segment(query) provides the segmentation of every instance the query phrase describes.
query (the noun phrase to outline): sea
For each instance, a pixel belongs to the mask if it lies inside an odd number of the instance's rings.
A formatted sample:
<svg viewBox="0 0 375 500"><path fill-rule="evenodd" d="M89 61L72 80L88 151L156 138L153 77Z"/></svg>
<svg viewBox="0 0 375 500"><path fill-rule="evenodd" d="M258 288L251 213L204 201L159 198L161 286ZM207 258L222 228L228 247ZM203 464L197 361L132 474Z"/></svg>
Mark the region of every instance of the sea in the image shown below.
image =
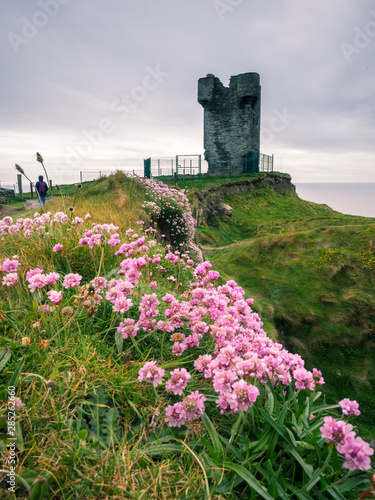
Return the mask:
<svg viewBox="0 0 375 500"><path fill-rule="evenodd" d="M294 182L298 196L304 200L327 205L333 209L342 213L346 214L369 217L375 217L375 183L370 182L368 183L302 183Z"/></svg>
<svg viewBox="0 0 375 500"><path fill-rule="evenodd" d="M321 204L325 204L337 211L346 214L369 217L375 217L375 182L363 183L316 183L296 182L292 180L296 188L299 198ZM80 174L77 170L74 174L66 175L63 183L70 183L80 182ZM84 176L83 180L89 180L98 178L100 172L82 172ZM15 188L18 193L17 187L9 182L8 183L0 181L0 187ZM24 193L30 191L30 185L23 182ZM53 183L62 182L58 177ZM142 175L141 170L138 174Z"/></svg>

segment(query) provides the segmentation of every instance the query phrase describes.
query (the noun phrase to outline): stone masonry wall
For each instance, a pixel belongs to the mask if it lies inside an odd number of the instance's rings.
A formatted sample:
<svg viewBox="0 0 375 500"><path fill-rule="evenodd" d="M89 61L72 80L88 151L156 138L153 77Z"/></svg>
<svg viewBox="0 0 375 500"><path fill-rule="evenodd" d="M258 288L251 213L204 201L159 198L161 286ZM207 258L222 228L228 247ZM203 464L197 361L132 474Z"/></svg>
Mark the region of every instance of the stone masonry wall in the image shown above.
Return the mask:
<svg viewBox="0 0 375 500"><path fill-rule="evenodd" d="M218 78L211 74L198 80L198 102L204 107L204 138L205 158L208 163L208 174L215 175L242 174L245 170L245 151L259 151L260 145L260 126L261 92L259 73L245 73L231 77L229 87L225 87Z"/></svg>

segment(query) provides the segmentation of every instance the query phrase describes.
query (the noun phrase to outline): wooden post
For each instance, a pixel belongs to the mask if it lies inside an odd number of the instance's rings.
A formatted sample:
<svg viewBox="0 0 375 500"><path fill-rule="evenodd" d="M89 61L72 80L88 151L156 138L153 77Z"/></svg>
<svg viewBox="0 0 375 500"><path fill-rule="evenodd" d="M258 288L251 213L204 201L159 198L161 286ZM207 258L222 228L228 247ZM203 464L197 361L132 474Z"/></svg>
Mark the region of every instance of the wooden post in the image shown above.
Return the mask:
<svg viewBox="0 0 375 500"><path fill-rule="evenodd" d="M32 199L34 194L33 191L33 185L31 181L30 183L30 194Z"/></svg>
<svg viewBox="0 0 375 500"><path fill-rule="evenodd" d="M177 172L174 172L174 184L177 185Z"/></svg>
<svg viewBox="0 0 375 500"><path fill-rule="evenodd" d="M52 184L52 180L50 178L49 182L50 186L49 185L50 189L50 193L52 193L52 188L53 188Z"/></svg>
<svg viewBox="0 0 375 500"><path fill-rule="evenodd" d="M23 199L22 180L22 174L17 174L18 189L21 200Z"/></svg>

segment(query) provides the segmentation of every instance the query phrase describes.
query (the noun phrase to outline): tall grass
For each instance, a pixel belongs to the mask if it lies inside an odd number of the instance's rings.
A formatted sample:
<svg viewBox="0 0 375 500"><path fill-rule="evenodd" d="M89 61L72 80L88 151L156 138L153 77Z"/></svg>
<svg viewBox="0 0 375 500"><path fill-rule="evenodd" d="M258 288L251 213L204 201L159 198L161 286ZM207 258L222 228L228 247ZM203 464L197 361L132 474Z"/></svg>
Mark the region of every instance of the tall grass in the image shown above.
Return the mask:
<svg viewBox="0 0 375 500"><path fill-rule="evenodd" d="M74 188L64 200L55 200L55 214L31 214L28 220L1 223L0 349L0 453L3 464L1 483L3 498L91 498L210 499L301 498L305 499L352 498L352 494L373 490L366 461L355 473L345 470L344 456L321 435L320 428L330 411L345 429L350 429L336 404L321 404L320 375L303 369L303 361L266 336L259 316L251 310L251 299L245 300L243 290L232 281L222 288L217 285L218 274L208 262L196 264L188 253L169 251L143 211L144 186L118 173L88 186ZM9 472L13 436L16 448L16 493L7 488L6 477ZM259 359L259 373L241 372L246 353ZM276 246L268 239L263 250L271 253L273 248L292 251L288 241ZM15 412L15 437L6 416ZM191 377L181 384L185 368Z"/></svg>

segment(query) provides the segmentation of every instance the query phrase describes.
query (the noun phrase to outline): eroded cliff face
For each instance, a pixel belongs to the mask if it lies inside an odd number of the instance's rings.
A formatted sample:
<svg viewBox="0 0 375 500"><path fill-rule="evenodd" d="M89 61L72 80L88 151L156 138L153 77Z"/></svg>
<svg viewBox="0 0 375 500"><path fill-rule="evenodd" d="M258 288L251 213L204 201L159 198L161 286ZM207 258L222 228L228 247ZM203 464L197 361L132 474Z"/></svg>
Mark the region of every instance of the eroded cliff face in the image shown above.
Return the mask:
<svg viewBox="0 0 375 500"><path fill-rule="evenodd" d="M259 178L251 179L242 179L230 182L191 193L193 198L191 202L193 216L199 225L209 222L210 219L215 217L222 218L231 216L232 212L231 207L222 201L224 196L240 194L251 191L263 188L269 188L281 195L288 195L296 193L296 188L291 181L291 176L287 174L269 173Z"/></svg>

